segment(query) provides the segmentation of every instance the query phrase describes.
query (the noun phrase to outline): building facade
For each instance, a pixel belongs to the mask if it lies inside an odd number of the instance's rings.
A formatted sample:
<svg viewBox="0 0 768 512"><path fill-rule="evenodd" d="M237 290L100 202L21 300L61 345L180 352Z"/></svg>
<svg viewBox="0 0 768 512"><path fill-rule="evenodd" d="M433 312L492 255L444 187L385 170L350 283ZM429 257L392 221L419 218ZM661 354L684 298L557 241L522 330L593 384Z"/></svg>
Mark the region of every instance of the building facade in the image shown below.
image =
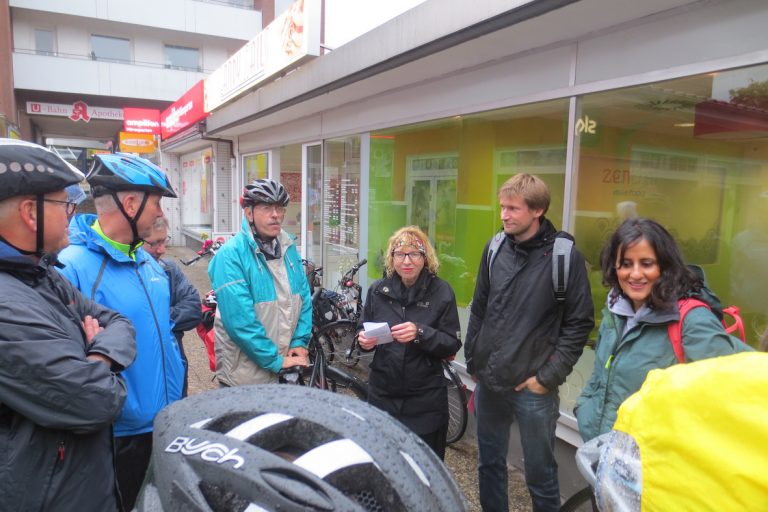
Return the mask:
<svg viewBox="0 0 768 512"><path fill-rule="evenodd" d="M429 0L409 12L285 76L215 110L206 121L205 136L230 142L234 165L225 170L212 169L211 180L220 185L212 201L230 208L229 226L238 226L240 212L234 205L242 186L254 177L271 176L287 184L293 200L285 224L299 238L302 254L324 266L326 285L333 286L345 268L362 256L370 260L363 284L381 275L383 250L388 236L401 225L418 224L431 236L442 262L441 273L455 288L464 324L483 245L500 226L496 190L505 179L521 171L539 175L548 183L554 200L547 216L558 226L573 233L587 260L598 317L607 292L601 285L599 253L607 237L623 218L638 215L654 218L669 228L679 241L689 262L703 266L711 286L726 303L738 303L747 322L748 338L754 345L768 318L764 291L768 285L768 97L768 7L762 0L564 0L464 2L460 0ZM565 453L579 442L571 406L592 369L593 353L589 348L561 391L560 449Z"/></svg>

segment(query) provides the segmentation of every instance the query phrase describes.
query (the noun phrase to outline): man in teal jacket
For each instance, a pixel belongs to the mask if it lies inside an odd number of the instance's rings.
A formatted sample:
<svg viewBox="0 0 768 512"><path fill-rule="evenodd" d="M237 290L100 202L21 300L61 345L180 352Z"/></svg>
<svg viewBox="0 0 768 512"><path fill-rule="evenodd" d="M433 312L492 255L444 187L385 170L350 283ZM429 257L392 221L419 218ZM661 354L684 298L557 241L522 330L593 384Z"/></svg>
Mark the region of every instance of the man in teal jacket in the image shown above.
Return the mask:
<svg viewBox="0 0 768 512"><path fill-rule="evenodd" d="M245 187L240 202L245 212L241 231L220 249L209 265L209 274L217 299L218 306L215 323L216 376L222 386L275 382L281 368L308 364L307 343L311 335L312 307L308 283L293 238L281 229L289 197L282 184L268 179L259 179Z"/></svg>
<svg viewBox="0 0 768 512"><path fill-rule="evenodd" d="M123 373L129 391L124 406L114 425L117 482L124 511L132 509L148 466L151 452L153 420L158 411L181 397L185 368L172 330L169 277L156 261L141 247L142 239L149 236L153 222L163 215L160 205L161 196L176 197L164 173L151 163L141 158L118 154L96 155L94 165L87 177L95 200L97 215L77 215L70 224L71 244L59 257L66 266L61 272L87 297L124 315L132 322L136 330L137 356L133 365Z"/></svg>

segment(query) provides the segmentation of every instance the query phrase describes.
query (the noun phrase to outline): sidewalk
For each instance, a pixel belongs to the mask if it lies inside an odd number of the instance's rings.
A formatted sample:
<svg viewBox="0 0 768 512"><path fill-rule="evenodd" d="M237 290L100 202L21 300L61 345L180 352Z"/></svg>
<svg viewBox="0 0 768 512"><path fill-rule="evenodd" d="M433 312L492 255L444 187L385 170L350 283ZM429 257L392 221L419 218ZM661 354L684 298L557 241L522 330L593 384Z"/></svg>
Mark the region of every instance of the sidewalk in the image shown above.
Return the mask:
<svg viewBox="0 0 768 512"><path fill-rule="evenodd" d="M463 439L459 442L448 446L446 453L446 464L464 493L470 506L470 512L480 512L477 479L477 448L473 433L469 428ZM212 380L213 374L209 369L208 357L203 344L196 332L193 330L186 333L183 340L185 351L189 361L189 395L217 388L216 382ZM183 272L200 293L201 297L210 289L210 282L207 273L208 258L202 259L187 268L180 263L179 258L188 259L194 256L194 251L183 247L169 247L165 257L178 263ZM532 509L522 473L514 467L509 468L509 500L510 510L516 512L527 512Z"/></svg>

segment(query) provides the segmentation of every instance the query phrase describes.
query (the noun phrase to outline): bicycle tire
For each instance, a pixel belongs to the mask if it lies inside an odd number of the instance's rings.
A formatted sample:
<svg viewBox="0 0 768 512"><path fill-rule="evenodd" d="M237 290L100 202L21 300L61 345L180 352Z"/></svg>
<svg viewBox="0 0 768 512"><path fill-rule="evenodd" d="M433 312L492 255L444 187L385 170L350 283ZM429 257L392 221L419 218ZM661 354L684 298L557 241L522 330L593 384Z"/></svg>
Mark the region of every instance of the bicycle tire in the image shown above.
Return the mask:
<svg viewBox="0 0 768 512"><path fill-rule="evenodd" d="M570 497L560 508L560 512L598 512L598 508L597 508L594 494L591 487L587 486Z"/></svg>
<svg viewBox="0 0 768 512"><path fill-rule="evenodd" d="M353 367L358 364L362 356L360 349L356 346L355 339L357 328L357 323L350 320L340 320L326 324L319 328L315 334L318 344L324 350L328 363L334 363L338 362L348 367Z"/></svg>
<svg viewBox="0 0 768 512"><path fill-rule="evenodd" d="M339 388L343 389L347 389L353 392L357 398L363 401L367 400L368 389L367 384L360 379L347 373L340 369L329 365L326 369L326 376L330 384L330 389L334 392L338 392Z"/></svg>
<svg viewBox="0 0 768 512"><path fill-rule="evenodd" d="M451 444L460 440L466 431L468 419L467 399L463 384L459 376L448 361L443 361L444 375L447 381L448 408L449 416L448 430L446 440L447 444Z"/></svg>

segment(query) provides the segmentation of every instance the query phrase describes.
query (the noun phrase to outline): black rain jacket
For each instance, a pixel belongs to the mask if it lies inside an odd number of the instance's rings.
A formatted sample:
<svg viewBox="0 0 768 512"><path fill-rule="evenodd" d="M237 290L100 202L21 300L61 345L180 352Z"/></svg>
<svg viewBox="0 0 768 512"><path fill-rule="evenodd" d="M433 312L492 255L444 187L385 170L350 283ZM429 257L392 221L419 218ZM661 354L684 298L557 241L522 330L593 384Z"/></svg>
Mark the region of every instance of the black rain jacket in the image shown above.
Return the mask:
<svg viewBox="0 0 768 512"><path fill-rule="evenodd" d="M454 355L461 348L459 320L454 292L448 283L424 269L414 285L407 289L395 273L392 278L383 278L373 283L369 288L360 325L362 330L362 322L387 322L390 327L409 321L414 323L423 333L414 341L405 344L395 341L377 346L371 365L368 402L395 417L417 434L429 434L448 422L448 413L446 383L441 361Z"/></svg>
<svg viewBox="0 0 768 512"><path fill-rule="evenodd" d="M121 411L126 394L126 385L117 373L129 365L135 357L134 330L130 322L120 315L84 298L66 279L48 265L47 257L37 264L0 240L0 401L0 511L108 511L117 509L113 460L111 424ZM94 317L104 329L88 344L80 322L87 315ZM115 361L113 367L85 358L90 354L101 354Z"/></svg>
<svg viewBox="0 0 768 512"><path fill-rule="evenodd" d="M582 353L590 332L594 326L594 314L590 286L583 257L575 248L571 251L570 270L565 302L559 306L555 298L552 281L552 252L555 238L558 234L551 222L542 216L540 229L532 238L519 243L508 236L499 249L489 276L488 259L488 243L483 251L472 304L466 339L465 354L468 371L495 392L509 392L535 374L540 384L553 391L563 383Z"/></svg>

